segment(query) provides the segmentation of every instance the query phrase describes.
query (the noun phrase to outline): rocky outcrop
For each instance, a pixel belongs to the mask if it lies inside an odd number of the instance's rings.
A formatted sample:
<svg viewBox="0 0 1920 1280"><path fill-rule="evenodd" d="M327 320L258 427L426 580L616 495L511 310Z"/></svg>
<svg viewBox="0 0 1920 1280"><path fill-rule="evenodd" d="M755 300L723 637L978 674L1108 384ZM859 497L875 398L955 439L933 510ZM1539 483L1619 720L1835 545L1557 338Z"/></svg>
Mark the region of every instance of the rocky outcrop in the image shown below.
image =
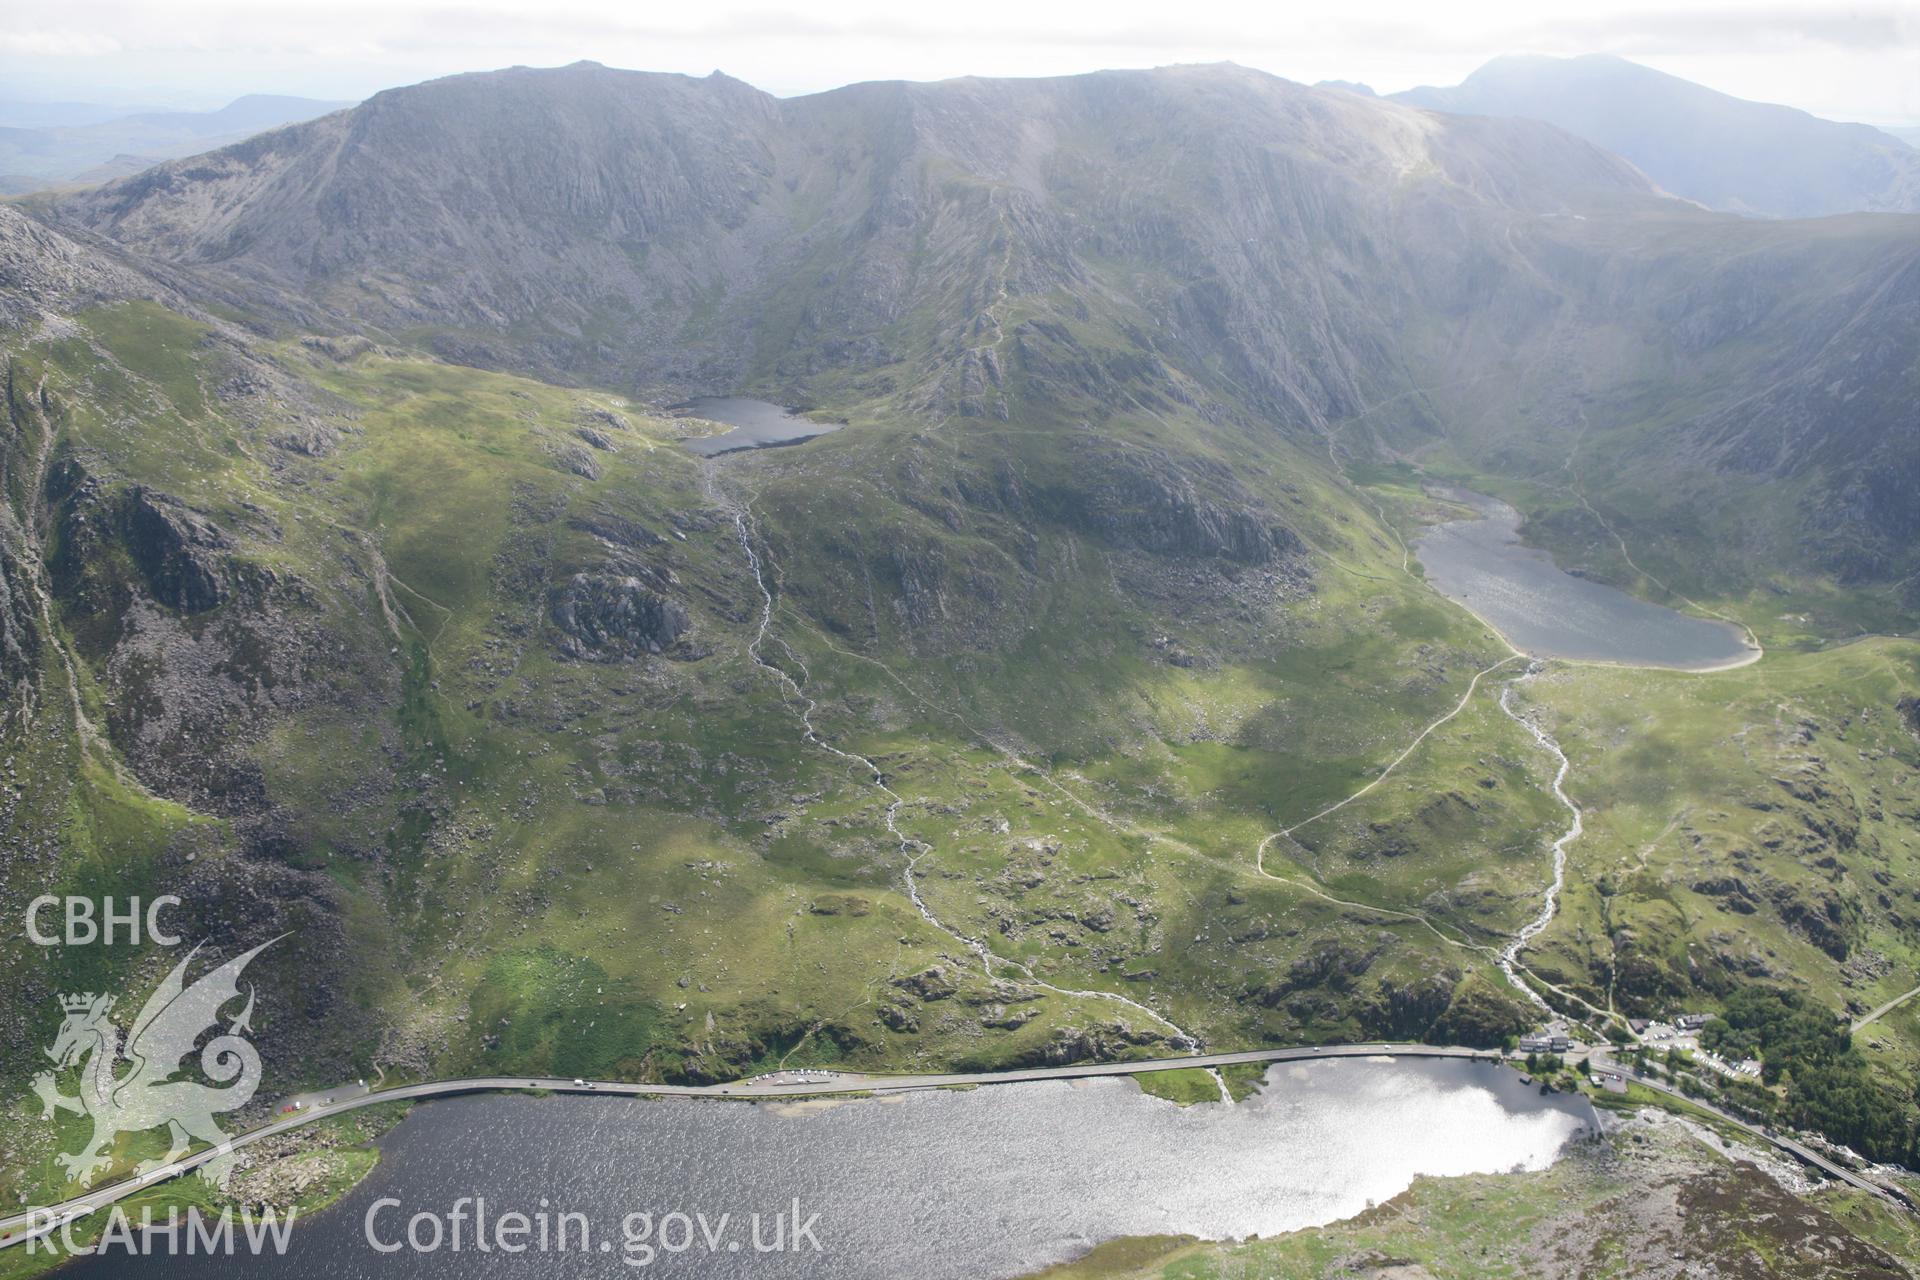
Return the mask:
<svg viewBox="0 0 1920 1280"><path fill-rule="evenodd" d="M631 423L622 415L611 410L591 405L580 405L579 415L585 425L590 428L609 429L622 432L631 431Z"/></svg>
<svg viewBox="0 0 1920 1280"><path fill-rule="evenodd" d="M1757 909L1757 900L1753 892L1740 877L1732 875L1716 875L1697 880L1689 886L1694 892L1717 899L1723 909L1736 914L1753 914Z"/></svg>
<svg viewBox="0 0 1920 1280"><path fill-rule="evenodd" d="M128 490L120 506L120 525L126 546L155 600L186 613L204 612L224 602L230 593L225 553L233 547L229 538L210 521L165 496L138 486Z"/></svg>
<svg viewBox="0 0 1920 1280"><path fill-rule="evenodd" d="M601 469L588 449L579 444L568 442L550 442L545 450L558 468L590 481L598 480L602 474Z"/></svg>
<svg viewBox="0 0 1920 1280"><path fill-rule="evenodd" d="M631 519L616 512L602 509L572 518L569 523L573 528L591 535L612 549L631 550L665 544L666 539Z"/></svg>
<svg viewBox="0 0 1920 1280"><path fill-rule="evenodd" d="M1107 1061L1125 1056L1130 1050L1167 1045L1170 1037L1161 1031L1115 1022L1091 1027L1061 1027L1041 1046L1011 1060L1009 1066L1062 1066L1085 1061Z"/></svg>
<svg viewBox="0 0 1920 1280"><path fill-rule="evenodd" d="M0 689L10 691L21 686L36 664L40 644L34 563L40 554L32 530L11 503L0 497ZM17 373L13 359L6 360L0 418L7 430L0 440L0 487L29 491L42 483L32 458L44 427L44 392L30 389Z"/></svg>
<svg viewBox="0 0 1920 1280"><path fill-rule="evenodd" d="M911 994L917 999L924 1002L938 1001L953 996L958 989L958 985L951 970L945 964L937 964L917 974L895 979L894 985Z"/></svg>
<svg viewBox="0 0 1920 1280"><path fill-rule="evenodd" d="M1426 1040L1435 1024L1443 1017L1454 1002L1454 992L1462 976L1458 971L1444 971L1427 974L1403 983L1382 981L1370 1000L1361 1002L1355 1011L1368 1034L1388 1039Z"/></svg>
<svg viewBox="0 0 1920 1280"><path fill-rule="evenodd" d="M692 628L691 616L681 603L653 592L639 578L582 571L552 594L550 614L553 625L561 633L560 650L573 657L592 660L617 660L647 654L660 654L673 648Z"/></svg>
<svg viewBox="0 0 1920 1280"><path fill-rule="evenodd" d="M1219 478L1224 494L1209 494L1164 453L1095 454L1083 448L1075 460L1075 480L1047 488L1038 503L1056 518L1115 545L1162 555L1196 558L1218 557L1245 564L1262 565L1302 548L1296 534L1271 518L1253 499L1237 492L1226 477Z"/></svg>
<svg viewBox="0 0 1920 1280"><path fill-rule="evenodd" d="M0 330L29 325L45 317L104 300L160 292L103 253L88 250L6 205L0 205Z"/></svg>
<svg viewBox="0 0 1920 1280"><path fill-rule="evenodd" d="M310 417L304 417L271 436L272 443L283 450L310 458L324 458L332 455L340 444L341 432L335 425Z"/></svg>
<svg viewBox="0 0 1920 1280"><path fill-rule="evenodd" d="M1365 947L1352 946L1336 940L1324 940L1290 966L1287 985L1292 988L1328 987L1341 991L1349 989L1355 979L1366 973L1388 944L1385 940L1375 938Z"/></svg>
<svg viewBox="0 0 1920 1280"><path fill-rule="evenodd" d="M1805 889L1779 883L1772 886L1771 899L1775 912L1789 929L1837 961L1847 960L1852 944L1852 935L1858 930L1860 913L1857 905L1832 893L1820 892L1809 894Z"/></svg>
<svg viewBox="0 0 1920 1280"><path fill-rule="evenodd" d="M48 497L60 510L60 538L50 566L56 583L71 592L82 578L104 588L109 581L120 583L113 591L144 593L153 602L183 614L202 614L221 606L240 591L257 598L273 583L274 574L239 557L236 541L204 514L169 494L141 485L118 486L92 473L84 461L68 455L54 463L47 484ZM107 604L104 596L82 607L96 613ZM133 575L112 567L130 565Z"/></svg>
<svg viewBox="0 0 1920 1280"><path fill-rule="evenodd" d="M27 679L36 664L40 644L33 600L33 584L28 559L31 551L9 509L0 503L0 688L14 689Z"/></svg>

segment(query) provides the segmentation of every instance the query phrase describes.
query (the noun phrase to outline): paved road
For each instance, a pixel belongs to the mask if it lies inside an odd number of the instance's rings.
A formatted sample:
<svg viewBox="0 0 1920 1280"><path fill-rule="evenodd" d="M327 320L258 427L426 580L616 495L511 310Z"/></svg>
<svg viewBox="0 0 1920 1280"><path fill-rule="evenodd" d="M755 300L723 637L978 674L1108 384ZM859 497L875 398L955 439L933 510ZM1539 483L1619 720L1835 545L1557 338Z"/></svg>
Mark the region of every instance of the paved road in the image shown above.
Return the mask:
<svg viewBox="0 0 1920 1280"><path fill-rule="evenodd" d="M1093 1063L975 1073L873 1076L840 1073L821 1080L792 1081L792 1072L777 1073L774 1079L693 1086L519 1076L491 1076L428 1082L357 1092L350 1087L332 1091L333 1103L313 1106L237 1135L226 1146L193 1153L149 1173L95 1189L60 1204L0 1218L0 1249L21 1243L200 1166L226 1151L238 1151L322 1119L381 1104L480 1092L542 1092L644 1097L782 1098L904 1092L962 1086L1102 1077L1187 1068L1379 1056L1498 1060L1494 1052L1454 1046L1370 1042L1361 1044L1226 1052L1126 1062ZM1649 1088L1683 1100L1853 1186L1893 1200L1892 1194L1790 1138L1774 1135L1662 1083L1639 1076L1621 1064L1607 1064ZM1571 1064L1583 1061L1581 1053L1565 1055Z"/></svg>
<svg viewBox="0 0 1920 1280"><path fill-rule="evenodd" d="M1760 1140L1788 1153L1804 1164L1812 1166L1856 1188L1911 1209L1916 1207L1904 1194L1864 1178L1790 1137L1760 1128L1718 1107L1660 1081L1638 1074L1630 1068L1595 1055L1594 1062L1617 1071L1645 1087L1685 1102Z"/></svg>
<svg viewBox="0 0 1920 1280"><path fill-rule="evenodd" d="M915 1091L967 1085L997 1084L1135 1074L1163 1070L1316 1059L1385 1056L1495 1059L1492 1052L1459 1047L1369 1042L1365 1044L1215 1053L1160 1059L970 1073L882 1076L840 1074L818 1081L790 1082L791 1073L778 1073L779 1082L752 1080L705 1086L693 1086L519 1076L489 1076L420 1083L359 1092L349 1086L336 1090L320 1090L302 1097L333 1096L333 1103L311 1106L235 1136L225 1147L197 1151L147 1174L94 1189L60 1204L0 1218L0 1249L18 1244L198 1167L226 1151L237 1151L319 1120L380 1104L479 1092L541 1092L656 1097L784 1098Z"/></svg>

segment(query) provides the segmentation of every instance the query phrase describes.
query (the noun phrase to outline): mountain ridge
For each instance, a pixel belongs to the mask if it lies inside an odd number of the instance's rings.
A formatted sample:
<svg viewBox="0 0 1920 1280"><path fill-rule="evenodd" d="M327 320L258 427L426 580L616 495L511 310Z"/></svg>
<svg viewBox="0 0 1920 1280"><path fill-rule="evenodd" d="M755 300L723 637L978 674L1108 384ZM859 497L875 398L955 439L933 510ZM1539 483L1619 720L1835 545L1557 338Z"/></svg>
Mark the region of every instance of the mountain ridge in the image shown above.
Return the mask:
<svg viewBox="0 0 1920 1280"><path fill-rule="evenodd" d="M1877 289L1829 299L1841 279L1810 268L1842 256L1906 260L1904 222L1748 223L1671 200L1628 163L1548 123L1443 114L1334 89L1311 89L1229 64L1024 80L880 81L782 101L722 75L697 78L579 65L455 76L378 94L364 105L51 203L53 220L206 280L265 313L376 331L454 360L662 397L756 387L784 398L884 403L924 419L1102 414L1116 401L1186 405L1311 437L1410 390L1519 362L1514 404L1566 404L1570 384L1587 383L1595 441L1639 432L1648 466L1697 472L1731 521L1743 485L1787 472L1810 486L1795 524L1747 538L1772 557L1814 525L1813 558L1852 577L1899 577L1916 569L1894 492L1920 465L1887 387L1900 385L1909 275L1893 267ZM1437 433L1473 450L1546 451L1575 430L1559 408L1551 421L1483 428L1436 419L1388 447L1430 448ZM1881 336L1862 416L1812 388L1844 385L1822 354L1821 330L1849 324ZM1638 401L1611 394L1653 371L1693 388L1669 400L1698 407L1663 436L1646 434ZM1776 401L1733 393L1761 360ZM1619 337L1582 345L1582 329Z"/></svg>
<svg viewBox="0 0 1920 1280"><path fill-rule="evenodd" d="M1298 230L1305 209L1278 188L1300 172L1362 194L1348 172L1359 163L1384 182L1432 172L1487 201L1538 199L1558 209L1585 188L1643 188L1619 162L1576 146L1552 193L1512 177L1521 150L1563 152L1540 126L1424 125L1416 114L1311 91L1245 69L1180 69L1034 81L877 82L781 102L737 82L661 77L577 65L548 72L508 71L492 79L458 77L375 96L360 110L157 169L61 206L62 216L164 259L305 290L323 302L332 277L406 260L411 278L436 285L416 306L401 297L354 297L358 317L402 325L434 314L497 324L547 302L589 321L596 291L625 306L638 294L683 322L695 278L720 289L722 305L768 286L767 276L807 270L800 259L823 252L823 216L840 242L825 285L836 313L826 320L870 352L912 307L939 293L946 330L974 321L984 273L1004 265L1025 274L1007 284L1040 292L1074 271L1075 245L1140 244L1141 218L1172 226L1191 211L1160 203L1119 213L1129 226L1090 224L1142 190L1085 169L1051 192L1042 176L1059 155L1045 129L1079 130L1109 162L1123 162L1134 145L1118 133L1173 119L1186 145L1233 156L1234 176ZM957 237L970 277L941 294L925 271L908 281L911 252L890 230L924 219ZM437 171L422 157L401 174L381 169L382 130L419 129L462 162ZM473 95L513 95L512 127L536 130L525 146L475 130L468 140L441 131L495 120ZM489 174L484 153L496 144L512 155L533 150L594 158L556 170ZM474 235L477 219L525 230L474 261L449 261L435 246ZM1208 122L1221 111L1256 114L1282 147L1290 136L1305 144L1282 154L1248 127L1229 139L1209 139ZM622 121L620 155L594 153L599 127L572 114L587 101ZM1018 230L1005 263L986 264L976 250L1009 218ZM1156 159L1178 181L1205 180L1193 160L1168 153ZM1309 129L1332 120L1341 150L1316 154ZM405 215L453 222L416 238L394 201L414 201ZM1428 154L1426 140L1452 129L1473 140ZM325 201L331 221L323 228L299 201ZM1376 136L1358 148L1354 120L1366 120ZM1492 132L1511 144L1508 151L1480 144Z"/></svg>
<svg viewBox="0 0 1920 1280"><path fill-rule="evenodd" d="M1563 59L1536 55L1507 55L1484 64L1457 87L1423 86L1390 95L1397 102L1438 111L1547 120L1627 158L1670 192L1719 210L1769 217L1809 217L1851 212L1920 212L1920 157L1900 140L1871 126L1830 121L1795 108L1740 99L1612 55L1595 54Z"/></svg>
<svg viewBox="0 0 1920 1280"><path fill-rule="evenodd" d="M19 193L90 180L93 171L119 158L138 157L153 161L197 153L238 142L260 131L312 118L355 105L349 101L331 101L270 94L248 94L215 111L196 112L151 110L115 115L107 119L70 124L0 127L0 180Z"/></svg>
<svg viewBox="0 0 1920 1280"><path fill-rule="evenodd" d="M1539 1020L1498 959L1517 934L1542 991L1612 1022L1788 992L1823 1026L1899 994L1920 918L1920 830L1912 821L1920 646L1859 630L1911 630L1920 218L1887 214L1757 222L1667 197L1626 161L1549 124L1438 114L1217 65L1029 81L878 82L788 102L731 81L568 67L438 81L87 192L0 206L0 849L4 906L112 871L117 893L179 891L183 933L225 949L292 933L253 969L275 1033L261 1048L276 1093L384 1072L714 1081L799 1065L859 1070L1059 1063L1213 1043L1503 1042ZM1508 497L1566 570L1751 623L1766 659L1714 675L1519 662L1502 640L1434 590L1414 556L1418 529L1461 514L1435 481ZM1895 1019L1884 1061L1849 1060L1754 1104L1894 1159L1912 1151L1911 1024ZM0 1075L31 1078L55 992L139 987L135 948L46 951L0 937ZM702 458L685 445L716 425L665 410L696 390L756 395L840 427L800 446ZM33 1204L67 1193L36 1123L0 1193Z"/></svg>

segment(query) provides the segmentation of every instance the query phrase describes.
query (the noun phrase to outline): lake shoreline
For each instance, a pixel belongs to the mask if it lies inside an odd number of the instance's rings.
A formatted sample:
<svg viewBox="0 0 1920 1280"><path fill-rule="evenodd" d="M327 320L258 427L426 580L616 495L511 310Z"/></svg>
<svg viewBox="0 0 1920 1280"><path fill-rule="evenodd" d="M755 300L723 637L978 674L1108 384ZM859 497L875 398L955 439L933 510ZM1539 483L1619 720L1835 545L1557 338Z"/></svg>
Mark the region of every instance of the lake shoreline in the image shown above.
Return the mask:
<svg viewBox="0 0 1920 1280"><path fill-rule="evenodd" d="M1479 516L1429 525L1412 542L1429 586L1488 628L1517 655L1537 661L1706 675L1750 666L1766 655L1751 629L1732 619L1700 617L1560 568L1549 553L1520 539L1521 513L1498 499L1456 488L1444 495L1472 507Z"/></svg>
<svg viewBox="0 0 1920 1280"><path fill-rule="evenodd" d="M1715 665L1689 666L1649 662L1636 662L1599 658L1583 658L1535 654L1519 647L1497 624L1465 602L1436 589L1438 593L1478 621L1507 646L1513 656L1537 662L1547 662L1576 667L1595 667L1628 670L1668 671L1680 674L1705 675L1734 670L1755 664L1765 656L1765 648L1756 643L1750 644L1748 654Z"/></svg>
<svg viewBox="0 0 1920 1280"><path fill-rule="evenodd" d="M608 1098L465 1096L417 1110L385 1140L369 1178L338 1203L300 1224L287 1255L254 1259L150 1258L139 1273L166 1277L257 1276L303 1280L372 1274L372 1263L400 1261L404 1277L496 1274L472 1255L371 1254L363 1229L369 1211L392 1202L382 1229L474 1196L501 1212L534 1201L585 1212L601 1239L632 1209L768 1210L797 1198L819 1214L826 1254L786 1257L776 1274L800 1276L1017 1276L1079 1255L1103 1240L1166 1227L1221 1241L1340 1222L1402 1191L1415 1177L1553 1167L1571 1143L1603 1132L1602 1118L1579 1094L1543 1094L1508 1067L1485 1060L1358 1057L1275 1064L1252 1098L1189 1108L1145 1094L1132 1079L1030 1082L857 1100L805 1113L790 1106L719 1108ZM519 1276L627 1275L617 1249L605 1264L579 1256L523 1257ZM731 1276L726 1257L685 1254L661 1270L670 1275ZM123 1274L104 1256L77 1264L78 1276ZM889 1224L912 1221L904 1236Z"/></svg>
<svg viewBox="0 0 1920 1280"><path fill-rule="evenodd" d="M737 396L696 396L667 408L677 419L712 422L727 426L729 430L710 436L687 437L680 442L691 452L709 459L740 452L797 445L839 431L848 424L819 422L775 403Z"/></svg>

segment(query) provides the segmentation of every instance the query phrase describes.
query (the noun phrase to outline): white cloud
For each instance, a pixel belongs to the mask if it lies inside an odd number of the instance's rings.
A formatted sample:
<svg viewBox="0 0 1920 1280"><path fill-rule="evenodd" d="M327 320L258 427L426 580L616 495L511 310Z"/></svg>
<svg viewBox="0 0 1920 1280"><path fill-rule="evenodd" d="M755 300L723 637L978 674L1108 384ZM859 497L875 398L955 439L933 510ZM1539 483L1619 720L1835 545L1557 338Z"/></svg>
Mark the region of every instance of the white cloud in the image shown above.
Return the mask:
<svg viewBox="0 0 1920 1280"><path fill-rule="evenodd" d="M121 47L117 39L98 33L67 28L29 29L0 29L0 57L41 58L90 58L118 52Z"/></svg>
<svg viewBox="0 0 1920 1280"><path fill-rule="evenodd" d="M615 65L703 74L718 67L778 94L810 92L861 79L1074 73L1104 67L1231 59L1296 79L1345 78L1387 89L1456 81L1490 56L1508 52L1617 52L1735 93L1855 118L1920 120L1920 0L1843 6L1738 0L1682 0L1666 5L1596 2L1573 9L1507 0L1353 0L1341 5L1144 0L975 0L942 9L903 6L898 0L702 0L562 0L553 6L438 0L167 0L8 0L10 36L0 37L0 81L73 97L96 85L147 85L216 97L269 88L327 96L352 96L435 75L518 63L553 64L589 58Z"/></svg>

